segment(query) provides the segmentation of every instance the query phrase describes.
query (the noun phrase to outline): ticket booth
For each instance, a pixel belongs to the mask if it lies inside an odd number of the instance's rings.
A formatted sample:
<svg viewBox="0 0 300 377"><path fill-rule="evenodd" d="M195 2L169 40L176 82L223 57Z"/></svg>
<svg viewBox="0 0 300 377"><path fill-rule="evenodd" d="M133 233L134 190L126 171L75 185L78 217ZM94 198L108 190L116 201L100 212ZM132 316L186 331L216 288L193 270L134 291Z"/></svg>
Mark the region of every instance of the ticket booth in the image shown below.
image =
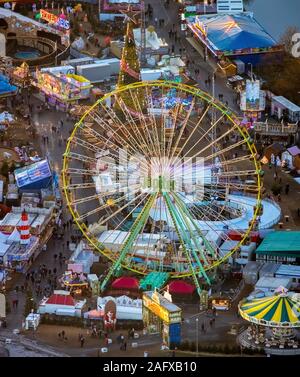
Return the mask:
<svg viewBox="0 0 300 377"><path fill-rule="evenodd" d="M155 291L149 291L143 293L143 321L149 333L160 333L163 339L163 343L170 348L172 348L179 345L181 341L181 333L182 311L179 307L162 295Z"/></svg>

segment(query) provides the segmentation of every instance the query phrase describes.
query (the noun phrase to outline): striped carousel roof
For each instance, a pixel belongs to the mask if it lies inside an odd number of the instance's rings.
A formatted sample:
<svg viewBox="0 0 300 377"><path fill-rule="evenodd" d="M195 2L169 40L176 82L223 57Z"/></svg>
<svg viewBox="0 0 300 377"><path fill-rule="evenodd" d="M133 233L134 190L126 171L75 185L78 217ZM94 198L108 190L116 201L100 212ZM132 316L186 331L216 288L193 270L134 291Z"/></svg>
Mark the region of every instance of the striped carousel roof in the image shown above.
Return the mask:
<svg viewBox="0 0 300 377"><path fill-rule="evenodd" d="M248 321L262 325L273 327L300 327L300 302L299 295L294 295L292 296L285 293L267 297L254 299L244 302L243 300L239 305L239 311L242 317Z"/></svg>

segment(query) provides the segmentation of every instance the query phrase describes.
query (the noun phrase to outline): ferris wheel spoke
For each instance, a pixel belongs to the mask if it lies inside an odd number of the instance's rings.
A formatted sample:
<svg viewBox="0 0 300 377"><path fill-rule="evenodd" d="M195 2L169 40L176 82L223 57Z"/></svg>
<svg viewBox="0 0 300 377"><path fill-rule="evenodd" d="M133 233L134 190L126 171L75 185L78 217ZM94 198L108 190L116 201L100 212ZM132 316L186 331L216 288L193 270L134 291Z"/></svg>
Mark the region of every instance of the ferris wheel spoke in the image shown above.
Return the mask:
<svg viewBox="0 0 300 377"><path fill-rule="evenodd" d="M155 225L154 226L155 222L153 221L151 228L150 234L147 234L148 238L148 240L146 248L144 255L139 255L139 257L141 257L146 260L146 264L148 262L151 250L150 245L153 238ZM136 243L132 248L132 252L128 254L127 262L127 266L129 266L132 261L133 258L136 253L136 252L139 247L138 243L136 241ZM144 231L147 224L147 222L151 215L149 210L149 214L147 220L145 221L143 226L137 238L141 237L143 238ZM156 207L154 218L156 218L157 211ZM146 269L146 266L144 266L144 269ZM154 200L153 205L155 202Z"/></svg>
<svg viewBox="0 0 300 377"><path fill-rule="evenodd" d="M102 150L97 146L88 142L88 141L82 139L77 136L72 139L72 144L77 145L78 145L87 149L88 150L93 152L97 151L98 152Z"/></svg>
<svg viewBox="0 0 300 377"><path fill-rule="evenodd" d="M218 177L221 176L225 178L229 177L233 177L238 176L238 177L245 176L250 176L257 175L258 172L255 170L243 170L239 171L232 171L216 173L212 173L213 178L214 177Z"/></svg>
<svg viewBox="0 0 300 377"><path fill-rule="evenodd" d="M239 230L235 229L232 229L228 223L228 219L214 210L211 206L206 206L205 210L200 207L202 206L197 205L188 199L186 198L193 208L195 208L197 213L201 216L205 215L208 220L203 220L205 219L199 220L204 222L206 226L207 226L212 230L217 233L217 229L216 229L211 225L212 221L206 214L207 213L213 217L214 221L218 221L230 230L234 230L235 231L242 236L242 234ZM225 239L223 235L221 235L221 237L225 242L228 238L226 235ZM224 235L224 231L222 230L222 231Z"/></svg>
<svg viewBox="0 0 300 377"><path fill-rule="evenodd" d="M129 219L136 209L147 199L149 195L147 195L141 199L128 213L123 219L122 221L118 223L114 229L114 231L116 231L120 229L122 225L126 222L127 219ZM114 212L113 214L109 216L109 220L107 217L104 221L106 222L112 219L116 214ZM108 236L104 238L101 242L103 245L106 241L110 236L110 234L108 234ZM118 235L118 233L117 232L116 237L113 242L117 239ZM100 225L102 225L101 223Z"/></svg>
<svg viewBox="0 0 300 377"><path fill-rule="evenodd" d="M172 124L171 133L170 138L169 138L166 152L166 156L170 159L170 156L172 152L172 148L173 140L177 130L177 122L179 117L179 113L181 109L181 107L178 103L175 108L174 115L174 119L172 119L173 118L168 116L167 120L168 119L171 119ZM164 122L162 125L162 126L163 127L165 134L167 130L166 127L166 117L164 117Z"/></svg>
<svg viewBox="0 0 300 377"><path fill-rule="evenodd" d="M222 210L220 212L216 211L215 212L220 214L221 215L217 218L215 219L217 220L222 217L224 220L225 222L226 218L226 217L222 215L223 212L227 213L234 217L238 217L242 214L241 213L242 210L238 208L235 208L229 205L229 204L233 203L230 200L225 197L223 197L224 201L222 202L221 202L217 200L212 201L211 207L212 206L219 208ZM204 198L211 200L211 194L206 194L205 193ZM206 206L204 207L208 207L208 211L210 206ZM222 198L222 196L219 197Z"/></svg>
<svg viewBox="0 0 300 377"><path fill-rule="evenodd" d="M140 149L144 155L150 154L151 155L152 154L151 149L150 149L148 144L144 138L138 126L131 116L130 112L129 111L127 116L124 110L128 110L122 98L117 98L117 103L118 101L119 106L123 111L123 112L128 119L129 124L135 132L133 133L137 136L138 134L140 138L140 140L136 137L132 139L134 139L134 143L138 146L140 152ZM127 133L128 131L131 137L131 133L127 130Z"/></svg>
<svg viewBox="0 0 300 377"><path fill-rule="evenodd" d="M95 169L88 169L74 168L68 167L65 171L65 173L69 175L88 176L94 176L99 174L99 170Z"/></svg>
<svg viewBox="0 0 300 377"><path fill-rule="evenodd" d="M168 193L164 193L164 198L168 208L169 214L170 214L175 228L177 233L183 249L188 260L192 270L194 269L192 262L192 255L196 262L199 270L199 277L204 277L207 283L210 284L210 280L207 275L200 260L199 259L196 253L193 245L185 230L184 220L178 213L175 206L174 206L170 197ZM197 286L199 290L200 288L196 274L194 281L197 282Z"/></svg>
<svg viewBox="0 0 300 377"><path fill-rule="evenodd" d="M155 125L155 130L157 129L156 126L156 122L154 118L152 117L147 116L147 120L143 115L143 113L140 105L140 101L138 97L137 96L132 94L132 90L129 90L132 100L138 105L139 109L138 117L140 121L143 125L143 130L145 133L145 129L148 133L148 138L152 140L149 130L151 124L153 130ZM151 145L155 148L155 144L157 144L158 148L156 150L160 153L158 153L161 158L161 153L160 146L158 138L157 137ZM150 154L152 154L148 146L148 144L145 140L140 131L138 127L136 127L137 131L142 139L142 140L146 145L148 148ZM156 149L153 149L153 153L155 153L155 150ZM150 117L152 120L152 122L150 122Z"/></svg>
<svg viewBox="0 0 300 377"><path fill-rule="evenodd" d="M191 139L194 134L198 128L202 123L209 110L211 106L211 102L204 111L196 125L193 128L191 132L186 140L180 149L178 153L178 155L182 155L181 154L188 143ZM205 137L205 132L203 137Z"/></svg>
<svg viewBox="0 0 300 377"><path fill-rule="evenodd" d="M234 124L233 128L227 131L215 140L214 140L203 148L198 152L197 151L196 156L202 155L204 151L205 151L213 146L213 144L217 143L221 140L226 136L227 136L231 133L236 130L237 126L235 125ZM193 148L198 144L198 141ZM222 116L219 120L222 119L223 115ZM214 124L216 124L215 122Z"/></svg>
<svg viewBox="0 0 300 377"><path fill-rule="evenodd" d="M232 165L247 161L249 161L254 157L250 154L248 154L246 155L237 157L232 159L226 160L225 159L222 161L216 163L216 162L212 164L212 166L223 167L227 167L228 165Z"/></svg>
<svg viewBox="0 0 300 377"><path fill-rule="evenodd" d="M97 162L97 159L93 157L91 157L74 152L68 151L69 152L65 152L64 157L69 158L67 159L72 159L80 161L80 162L95 163Z"/></svg>
<svg viewBox="0 0 300 377"><path fill-rule="evenodd" d="M134 129L136 133L140 133L140 131L138 128L138 126L132 116L128 108L122 99L117 97L116 100L119 106L122 110L130 126ZM149 132L148 127L146 127L146 131L147 129L149 140L148 138L149 144L149 146L146 139L145 144L145 145L151 153L152 156L155 152L155 147ZM143 144L144 143L140 143L140 148ZM145 153L145 149L144 152L142 153Z"/></svg>
<svg viewBox="0 0 300 377"><path fill-rule="evenodd" d="M126 133L123 133L125 138L120 138L120 137L117 132L117 130L113 129L110 125L105 123L104 125L103 123L103 131L105 132L110 131L112 134L112 136L116 136L117 140L119 144L115 144L117 143L111 141L111 138L108 139L104 136L103 136L96 131L94 130L95 135L100 138L106 140L106 144L110 143L114 145L115 145L116 149L117 151L118 150L127 146L127 152L130 156L134 156L140 153L141 143L140 143L126 130ZM121 125L122 131L123 132L124 127L125 126ZM148 154L143 151L143 152L145 156ZM119 152L115 151L116 155Z"/></svg>
<svg viewBox="0 0 300 377"><path fill-rule="evenodd" d="M144 208L135 221L130 232L123 245L121 249L117 260L115 264L111 268L105 278L100 287L101 291L103 290L116 269L121 265L126 256L128 252L131 248L144 224L148 220L150 210L158 194L151 194Z"/></svg>
<svg viewBox="0 0 300 377"><path fill-rule="evenodd" d="M229 196L231 197L227 197L227 195L223 193L219 192L216 195L221 198L224 198L224 201L227 201L229 203L236 203L242 206L244 206L246 205L245 201L239 200L236 198L240 196L236 196L233 194ZM214 193L212 194L215 194L215 192L214 190L210 190ZM208 188L207 191L210 191ZM242 196L241 197L242 199Z"/></svg>
<svg viewBox="0 0 300 377"><path fill-rule="evenodd" d="M105 209L110 207L110 205L109 204L105 204L101 206L94 209L79 216L79 217L75 220L80 221ZM137 196L137 197L133 199L129 202L124 205L121 209L124 209L132 203L138 198L144 194L142 193ZM126 194L115 200L115 204L125 199L128 194ZM138 190L136 190L132 193L135 193L139 191L139 188ZM100 224L101 226L105 221ZM71 205L73 204L71 203L70 203Z"/></svg>
<svg viewBox="0 0 300 377"><path fill-rule="evenodd" d="M159 136L158 129L159 129L157 120L156 119L154 113L154 111L150 111L150 114L149 114L152 120L151 124L155 127L156 135L156 139L159 146L160 154L160 156L165 156L165 146L164 129L163 125L161 122L160 129L160 138ZM148 91L149 103L150 110L154 110L154 105L153 100L152 93ZM149 108L148 111L149 113Z"/></svg>
<svg viewBox="0 0 300 377"><path fill-rule="evenodd" d="M149 197L150 194L148 192L147 194L141 193L134 198L129 201L121 207L120 207L113 213L107 217L101 220L102 221L98 223L101 225L102 225L106 223L110 220L115 216L128 208L130 208L131 205L134 205L135 201L141 197Z"/></svg>
<svg viewBox="0 0 300 377"><path fill-rule="evenodd" d="M212 123L211 127L198 139L196 143L194 143L192 147L184 154L187 156L188 156L192 150L196 147L203 141L204 137L208 136L213 129L217 126L220 121L224 118L224 114L222 114L216 121ZM215 140L204 147L197 155L201 155L204 151L211 147L213 143L217 142L219 140ZM231 130L228 131L222 135L220 139L222 139L225 135L226 137L227 132L229 133L233 131Z"/></svg>
<svg viewBox="0 0 300 377"><path fill-rule="evenodd" d="M178 195L182 198L182 201L186 200L191 207L192 207L191 210L196 216L196 217L200 217L201 221L203 221L206 225L206 223L210 223L212 221L210 217L208 216L213 216L215 222L221 218L225 221L228 220L220 214L213 209L210 202L210 205L201 204L196 202L196 203L192 201L186 197L183 198L182 195ZM192 209L193 207L194 209L193 211ZM225 222L224 225L226 225Z"/></svg>
<svg viewBox="0 0 300 377"><path fill-rule="evenodd" d="M174 198L182 214L182 216L186 223L189 228L192 237L194 241L194 244L198 246L197 247L206 266L210 264L209 263L205 254L202 249L202 245L199 244L197 237L195 239L192 231L188 223L189 222L190 222L201 240L202 240L205 246L210 252L213 257L215 253L209 242L208 242L203 233L197 225L188 209L182 201L178 195L173 192L172 195Z"/></svg>
<svg viewBox="0 0 300 377"><path fill-rule="evenodd" d="M237 183L229 181L229 182L224 183L221 181L219 181L217 186L221 187L225 187L230 189L230 188L238 190L258 190L258 186L257 185L249 184Z"/></svg>
<svg viewBox="0 0 300 377"><path fill-rule="evenodd" d="M103 132L106 133L109 131L112 135L112 137L108 138L105 136L100 134L96 131L94 130L95 135L99 134L97 136L105 140L106 140L106 144L110 143L116 146L116 150L119 150L121 146L122 147L126 146L130 148L127 148L132 150L132 153L128 152L130 154L137 153L139 149L137 149L137 145L136 141L124 127L120 122L120 124L117 130L112 127L108 122L104 122L99 114L95 110L93 118L97 124L101 127ZM122 139L118 133L119 130L121 130L124 136ZM111 140L112 138L116 138L117 142L112 142ZM135 142L131 143L132 139Z"/></svg>
<svg viewBox="0 0 300 377"><path fill-rule="evenodd" d="M86 189L95 188L96 185L95 182L91 182L89 183L84 183L72 184L66 185L66 189L71 190L75 190Z"/></svg>
<svg viewBox="0 0 300 377"><path fill-rule="evenodd" d="M203 158L203 163L212 159L228 152L242 145L247 143L248 142L244 139L241 140L223 149L213 153L211 155L204 157ZM190 158L192 160L197 157L198 157L200 153L201 152L197 153L193 156L188 159L189 162Z"/></svg>
<svg viewBox="0 0 300 377"><path fill-rule="evenodd" d="M178 147L179 143L180 142L188 124L188 121L192 112L192 111L194 108L195 101L193 99L192 105L191 105L188 113L184 120L182 125L178 136L175 142L175 144L173 148L172 147L172 152L169 158L170 163L169 164L170 166L171 161L173 161L174 156Z"/></svg>
<svg viewBox="0 0 300 377"><path fill-rule="evenodd" d="M108 196L111 196L119 192L121 190L118 188L116 188L115 192L107 191L109 192L104 192L100 194L96 194L91 196L78 199L71 201L73 202L71 203L76 205L86 203L90 201L104 198ZM134 185L130 188L136 190L140 188L140 184L136 185Z"/></svg>

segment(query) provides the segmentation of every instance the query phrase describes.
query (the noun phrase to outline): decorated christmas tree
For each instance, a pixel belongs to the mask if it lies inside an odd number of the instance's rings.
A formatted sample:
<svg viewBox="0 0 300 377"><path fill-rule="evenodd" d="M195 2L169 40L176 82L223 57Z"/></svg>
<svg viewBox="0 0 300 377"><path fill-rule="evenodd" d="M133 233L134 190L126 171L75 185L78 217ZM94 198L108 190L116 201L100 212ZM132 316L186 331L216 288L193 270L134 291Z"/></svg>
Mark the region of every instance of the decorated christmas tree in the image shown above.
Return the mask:
<svg viewBox="0 0 300 377"><path fill-rule="evenodd" d="M133 33L133 28L138 25L134 18L135 14L129 8L126 14L126 27L125 44L122 52L122 56L120 64L120 70L117 87L118 89L130 84L141 81L140 64ZM141 112L145 113L145 104L144 95L141 89L132 90L132 96L127 90L119 94L118 97L120 103L115 104L115 109L119 114L121 110L120 104L121 103L126 106L127 110L134 116Z"/></svg>
<svg viewBox="0 0 300 377"><path fill-rule="evenodd" d="M129 19L127 21L127 27L125 39L125 45L122 52L122 56L120 64L120 71L118 81L118 88L119 88L125 85L131 84L136 82L141 81L140 66L133 33L133 28L135 24L135 20Z"/></svg>

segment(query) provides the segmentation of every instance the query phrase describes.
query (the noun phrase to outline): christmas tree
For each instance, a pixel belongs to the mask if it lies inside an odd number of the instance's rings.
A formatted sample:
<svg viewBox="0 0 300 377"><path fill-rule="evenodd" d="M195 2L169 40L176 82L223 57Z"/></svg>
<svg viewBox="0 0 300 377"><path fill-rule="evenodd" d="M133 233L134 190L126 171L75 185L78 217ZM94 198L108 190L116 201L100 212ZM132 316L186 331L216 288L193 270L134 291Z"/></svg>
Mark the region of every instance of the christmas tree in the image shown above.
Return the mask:
<svg viewBox="0 0 300 377"><path fill-rule="evenodd" d="M137 23L134 18L135 14L129 8L126 14L126 27L125 44L122 52L122 56L120 64L120 70L117 87L118 89L130 84L141 81L140 64L134 38L133 29ZM118 96L119 102L126 106L127 110L134 116L141 112L145 112L145 105L144 94L141 89L137 89L131 94L127 91L121 92ZM115 108L120 118L120 111L122 111L118 102L116 102Z"/></svg>

